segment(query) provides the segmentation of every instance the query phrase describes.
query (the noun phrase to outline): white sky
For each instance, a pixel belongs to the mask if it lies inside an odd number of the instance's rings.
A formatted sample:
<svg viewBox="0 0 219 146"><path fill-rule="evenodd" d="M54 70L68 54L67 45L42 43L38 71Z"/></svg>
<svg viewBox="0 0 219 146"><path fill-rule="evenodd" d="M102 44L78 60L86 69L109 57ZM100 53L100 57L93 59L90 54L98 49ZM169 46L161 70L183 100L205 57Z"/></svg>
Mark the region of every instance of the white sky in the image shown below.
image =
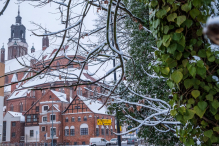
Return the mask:
<svg viewBox="0 0 219 146"><path fill-rule="evenodd" d="M43 7L35 7L30 4L34 5L39 3L37 2L28 1L20 3L20 15L22 18L22 23L26 28L26 41L29 45L28 49L28 53L30 53L33 42L35 47L36 51L42 49L42 37L33 36L30 30L31 30L38 28L34 25L30 22L35 22L42 25L42 26L47 28L48 30L52 32L56 31L61 30L65 27L63 24L61 24L60 16L57 9L56 9L58 5L54 3L51 3ZM12 24L15 24L15 18L18 14L18 1L16 0L11 0L6 10L2 16L0 16L0 47L1 49L3 43L6 50L6 54L5 55L7 61L7 56L8 56L7 52L8 48L7 47L8 39L10 38L11 30L10 28ZM92 21L96 18L95 13L97 12L97 8L92 6L88 14L88 15L84 21L84 24L88 24L85 28L90 30L95 28L92 26L94 25L94 21ZM101 70L99 77L103 75L102 71L105 72L111 68L112 64L111 63L101 69ZM81 7L80 7L73 9L74 13L81 13ZM4 1L6 0L0 0L0 9L2 9ZM55 44L59 44L60 40L57 40ZM40 31L37 32L41 34L45 32L39 32ZM83 42L87 42L85 38ZM113 78L111 75L110 80ZM92 73L93 71L89 69ZM94 39L91 41L95 41ZM58 47L57 45L56 48Z"/></svg>

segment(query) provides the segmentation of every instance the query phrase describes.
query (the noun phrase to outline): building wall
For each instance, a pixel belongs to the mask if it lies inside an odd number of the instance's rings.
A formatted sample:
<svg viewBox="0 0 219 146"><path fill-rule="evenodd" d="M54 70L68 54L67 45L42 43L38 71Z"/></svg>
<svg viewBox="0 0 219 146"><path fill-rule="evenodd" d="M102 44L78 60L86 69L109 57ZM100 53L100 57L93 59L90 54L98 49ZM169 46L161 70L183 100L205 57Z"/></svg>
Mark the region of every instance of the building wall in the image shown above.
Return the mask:
<svg viewBox="0 0 219 146"><path fill-rule="evenodd" d="M20 117L14 117L12 116L8 113L7 113L4 118L3 121L6 121L6 142L11 142L11 132L13 127L11 127L11 122L16 122L20 121ZM21 129L17 131L22 131L22 129Z"/></svg>
<svg viewBox="0 0 219 146"><path fill-rule="evenodd" d="M24 122L16 121L15 122L15 126L12 125L12 121L11 124L11 138L10 143L15 143L24 142L20 140L23 139L20 137L24 136L24 124L25 126ZM12 133L15 133L15 137L12 137Z"/></svg>
<svg viewBox="0 0 219 146"><path fill-rule="evenodd" d="M2 133L3 119L3 109L2 111L4 104L3 106L4 100L4 88L0 88L0 144L2 140ZM2 63L0 63L0 76L4 75L4 71L5 65ZM4 85L4 78L0 78L0 86Z"/></svg>
<svg viewBox="0 0 219 146"><path fill-rule="evenodd" d="M25 142L29 142L27 143L32 142L40 142L40 141L39 126L27 126L29 127L25 126ZM32 133L34 133L33 137L30 137L30 130L31 130L35 131ZM38 134L35 133L38 132Z"/></svg>

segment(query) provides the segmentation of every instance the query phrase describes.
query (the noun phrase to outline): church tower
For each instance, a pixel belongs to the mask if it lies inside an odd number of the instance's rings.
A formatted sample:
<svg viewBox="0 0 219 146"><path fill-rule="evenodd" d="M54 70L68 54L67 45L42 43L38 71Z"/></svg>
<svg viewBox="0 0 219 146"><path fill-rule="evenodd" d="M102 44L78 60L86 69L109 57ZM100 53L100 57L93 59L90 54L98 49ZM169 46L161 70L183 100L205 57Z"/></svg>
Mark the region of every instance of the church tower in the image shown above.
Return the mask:
<svg viewBox="0 0 219 146"><path fill-rule="evenodd" d="M14 59L14 58L26 55L27 53L28 44L26 42L25 36L26 30L25 26L21 23L22 17L20 15L20 10L18 7L18 16L16 18L16 24L11 26L11 38L9 38L8 47L8 60Z"/></svg>
<svg viewBox="0 0 219 146"><path fill-rule="evenodd" d="M43 36L42 41L42 50L45 50L48 46L49 48L49 40L48 36ZM46 34L47 34L46 30L45 33Z"/></svg>

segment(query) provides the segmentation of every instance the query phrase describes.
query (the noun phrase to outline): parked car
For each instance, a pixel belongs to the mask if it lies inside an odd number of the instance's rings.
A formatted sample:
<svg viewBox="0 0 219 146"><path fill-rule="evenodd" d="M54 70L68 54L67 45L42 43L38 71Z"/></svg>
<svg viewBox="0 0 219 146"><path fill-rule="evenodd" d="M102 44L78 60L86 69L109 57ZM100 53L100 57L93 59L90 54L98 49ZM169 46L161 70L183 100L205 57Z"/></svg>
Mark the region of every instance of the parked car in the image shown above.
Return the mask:
<svg viewBox="0 0 219 146"><path fill-rule="evenodd" d="M130 138L127 140L127 144L129 144L138 145L138 141L137 138Z"/></svg>
<svg viewBox="0 0 219 146"><path fill-rule="evenodd" d="M126 146L128 138L122 138L121 143L121 144L125 144Z"/></svg>
<svg viewBox="0 0 219 146"><path fill-rule="evenodd" d="M99 137L94 137L96 138L90 138L90 146L109 146L110 144L111 143L103 138Z"/></svg>
<svg viewBox="0 0 219 146"><path fill-rule="evenodd" d="M117 138L114 138L112 139L108 142L112 145L117 145L118 141Z"/></svg>

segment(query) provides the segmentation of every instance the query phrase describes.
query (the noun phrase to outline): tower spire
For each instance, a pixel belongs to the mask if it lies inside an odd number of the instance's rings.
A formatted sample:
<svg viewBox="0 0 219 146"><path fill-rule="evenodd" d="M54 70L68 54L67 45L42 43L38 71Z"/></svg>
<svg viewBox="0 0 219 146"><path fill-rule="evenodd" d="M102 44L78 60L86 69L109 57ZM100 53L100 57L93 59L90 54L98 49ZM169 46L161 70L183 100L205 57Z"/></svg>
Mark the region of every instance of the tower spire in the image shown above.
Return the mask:
<svg viewBox="0 0 219 146"><path fill-rule="evenodd" d="M20 5L18 5L18 16L20 16Z"/></svg>

